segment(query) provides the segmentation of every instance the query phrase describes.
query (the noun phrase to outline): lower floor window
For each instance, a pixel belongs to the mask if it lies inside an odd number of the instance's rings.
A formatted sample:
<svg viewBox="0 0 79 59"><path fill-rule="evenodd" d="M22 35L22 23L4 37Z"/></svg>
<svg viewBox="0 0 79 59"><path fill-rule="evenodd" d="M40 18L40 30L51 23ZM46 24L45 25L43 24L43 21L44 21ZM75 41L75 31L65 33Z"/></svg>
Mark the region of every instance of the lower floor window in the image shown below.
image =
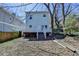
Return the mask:
<svg viewBox="0 0 79 59"><path fill-rule="evenodd" d="M32 28L32 25L29 25L30 28Z"/></svg>

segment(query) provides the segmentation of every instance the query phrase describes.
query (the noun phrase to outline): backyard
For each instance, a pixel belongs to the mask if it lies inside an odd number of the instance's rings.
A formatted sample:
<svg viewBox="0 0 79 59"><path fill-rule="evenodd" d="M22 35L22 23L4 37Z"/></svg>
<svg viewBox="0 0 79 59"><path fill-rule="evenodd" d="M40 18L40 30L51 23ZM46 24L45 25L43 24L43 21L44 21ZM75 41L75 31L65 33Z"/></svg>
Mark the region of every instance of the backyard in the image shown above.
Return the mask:
<svg viewBox="0 0 79 59"><path fill-rule="evenodd" d="M76 10L73 9L79 8L78 4L72 4L68 3L70 4L60 3L41 3L43 4L39 3L29 4L30 3L26 4L27 3L13 4L12 5L8 3L6 4L1 4L2 7L0 9L0 56L79 56L79 14L78 14L75 12L79 10L74 11ZM36 5L42 6L44 8L40 8ZM11 13L13 14L9 14L9 12ZM23 8L19 9L21 7ZM5 8L8 7L10 8ZM19 7L17 8L15 7ZM27 13L26 11L27 9ZM28 5L30 6L27 6ZM37 7L39 8L36 8ZM51 8L52 7L54 8ZM31 8L33 9L30 9ZM13 12L10 12L11 11ZM39 40L36 40L37 39Z"/></svg>
<svg viewBox="0 0 79 59"><path fill-rule="evenodd" d="M0 43L0 55L5 56L66 56L79 55L79 54L77 54L71 51L70 49L66 48L63 47L52 40L40 41L28 41L30 40L22 37L20 38L19 38L9 41L2 43ZM67 42L65 43L72 44L72 46L78 49L79 45L78 41L79 43L79 40L75 40L71 37L67 37L63 40L64 39L58 40L60 41Z"/></svg>

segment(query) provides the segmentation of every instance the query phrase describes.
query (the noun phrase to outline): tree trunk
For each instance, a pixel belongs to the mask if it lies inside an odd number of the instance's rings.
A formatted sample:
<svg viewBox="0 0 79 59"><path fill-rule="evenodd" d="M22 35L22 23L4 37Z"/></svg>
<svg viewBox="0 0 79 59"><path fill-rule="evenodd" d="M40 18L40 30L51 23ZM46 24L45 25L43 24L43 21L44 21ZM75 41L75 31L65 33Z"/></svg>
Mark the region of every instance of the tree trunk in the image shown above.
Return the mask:
<svg viewBox="0 0 79 59"><path fill-rule="evenodd" d="M63 25L62 23L63 29L64 32L65 22L65 12L64 3L62 3L62 14L63 20L62 18L63 21Z"/></svg>
<svg viewBox="0 0 79 59"><path fill-rule="evenodd" d="M51 24L52 32L53 34L54 25L53 21L54 23L53 18L53 16L49 16L51 17Z"/></svg>

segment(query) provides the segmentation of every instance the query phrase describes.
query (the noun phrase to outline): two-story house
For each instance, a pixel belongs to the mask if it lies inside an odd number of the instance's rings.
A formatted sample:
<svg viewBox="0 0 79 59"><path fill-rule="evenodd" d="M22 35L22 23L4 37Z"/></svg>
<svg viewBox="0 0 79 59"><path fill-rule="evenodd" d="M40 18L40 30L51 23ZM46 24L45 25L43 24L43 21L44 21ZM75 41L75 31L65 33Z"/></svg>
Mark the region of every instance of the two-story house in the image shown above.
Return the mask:
<svg viewBox="0 0 79 59"><path fill-rule="evenodd" d="M46 38L51 32L51 21L49 12L45 11L33 11L29 12L25 12L26 14L26 19L25 17L26 23L25 21L26 27L26 28L30 29L25 31L24 30L24 35L27 37L36 37L37 39L40 38Z"/></svg>

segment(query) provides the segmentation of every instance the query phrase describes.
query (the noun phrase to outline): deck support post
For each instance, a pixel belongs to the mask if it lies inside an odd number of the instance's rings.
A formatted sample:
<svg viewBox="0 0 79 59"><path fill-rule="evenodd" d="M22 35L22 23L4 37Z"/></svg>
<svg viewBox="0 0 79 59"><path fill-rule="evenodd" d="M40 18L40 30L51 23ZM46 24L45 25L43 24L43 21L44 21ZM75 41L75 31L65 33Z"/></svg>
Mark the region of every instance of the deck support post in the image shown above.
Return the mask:
<svg viewBox="0 0 79 59"><path fill-rule="evenodd" d="M38 38L38 31L37 33L37 40Z"/></svg>
<svg viewBox="0 0 79 59"><path fill-rule="evenodd" d="M44 36L46 40L46 32L44 32Z"/></svg>

